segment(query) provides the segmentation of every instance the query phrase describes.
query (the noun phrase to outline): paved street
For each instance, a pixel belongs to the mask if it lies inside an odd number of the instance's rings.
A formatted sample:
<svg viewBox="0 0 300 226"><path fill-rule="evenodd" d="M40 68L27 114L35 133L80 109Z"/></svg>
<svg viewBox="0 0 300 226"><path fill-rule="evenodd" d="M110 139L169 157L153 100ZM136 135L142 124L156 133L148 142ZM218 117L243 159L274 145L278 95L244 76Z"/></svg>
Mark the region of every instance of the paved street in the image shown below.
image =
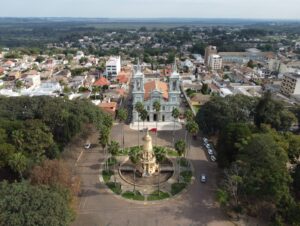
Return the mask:
<svg viewBox="0 0 300 226"><path fill-rule="evenodd" d="M99 169L104 156L100 147L95 145L89 151L85 151L77 165L77 172L82 176L82 194L79 203L79 212L76 220L72 226L174 226L198 226L202 225L221 226L234 225L229 222L224 214L217 206L214 197L216 184L214 179L217 173L217 165L208 161L205 153L200 147L200 139L197 141L193 141L188 156L194 167L196 174L196 182L190 186L187 192L169 201L162 201L157 204L151 204L142 202L138 203L131 202L111 194L99 180ZM126 125L125 132L125 145L130 146L137 145L137 131L131 130ZM170 146L172 141L172 131L160 131L157 142L161 145ZM121 142L121 125L115 125L112 131L112 139ZM204 173L208 176L208 180L206 184L201 184L199 180L199 174ZM185 133L182 129L176 132L176 139L183 138ZM97 143L97 134L89 139L95 144ZM151 134L153 138L153 142L155 145L155 135ZM140 135L142 145L142 131Z"/></svg>

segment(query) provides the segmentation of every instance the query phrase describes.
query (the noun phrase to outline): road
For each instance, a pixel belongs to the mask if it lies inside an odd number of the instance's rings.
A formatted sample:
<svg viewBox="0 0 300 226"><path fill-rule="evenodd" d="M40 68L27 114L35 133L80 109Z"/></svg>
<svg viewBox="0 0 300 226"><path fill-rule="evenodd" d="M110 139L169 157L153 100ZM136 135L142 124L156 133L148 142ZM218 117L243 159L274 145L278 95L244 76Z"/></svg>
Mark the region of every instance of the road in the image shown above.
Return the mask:
<svg viewBox="0 0 300 226"><path fill-rule="evenodd" d="M168 201L162 201L156 204L150 204L145 202L137 203L128 201L111 194L104 185L99 182L99 169L104 156L100 147L95 145L89 151L85 151L77 164L77 171L82 179L82 193L78 205L79 210L76 220L71 226L174 226L203 226L201 225L222 226L233 225L227 218L217 204L215 200L216 178L218 171L216 164L208 161L205 153L200 146L200 140L192 141L190 153L189 151L188 157L192 163L195 170L196 178L195 182L189 188L187 192L175 198ZM128 126L125 127L125 146L132 146L137 144L137 131L130 130ZM161 131L158 135L158 144L170 147L172 139L172 131ZM114 125L112 132L112 139L120 142L122 137L121 132L121 125ZM200 183L199 178L202 173L206 173L208 180L206 184ZM176 131L176 138L184 137L184 130ZM91 143L97 143L97 133L90 137Z"/></svg>

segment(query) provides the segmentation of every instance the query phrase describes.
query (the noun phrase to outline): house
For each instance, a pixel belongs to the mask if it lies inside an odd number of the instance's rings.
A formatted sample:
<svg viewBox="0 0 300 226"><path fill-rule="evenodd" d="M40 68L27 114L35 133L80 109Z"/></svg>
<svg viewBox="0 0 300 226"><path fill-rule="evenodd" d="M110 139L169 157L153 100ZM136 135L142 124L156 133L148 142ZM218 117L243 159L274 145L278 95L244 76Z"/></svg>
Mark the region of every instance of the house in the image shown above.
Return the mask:
<svg viewBox="0 0 300 226"><path fill-rule="evenodd" d="M18 71L11 71L8 75L8 79L11 80L15 80L21 78L21 73Z"/></svg>
<svg viewBox="0 0 300 226"><path fill-rule="evenodd" d="M100 109L112 115L113 116L115 116L117 107L117 103L115 102L103 102L98 105Z"/></svg>
<svg viewBox="0 0 300 226"><path fill-rule="evenodd" d="M11 68L15 67L16 64L12 61L9 60L7 61L3 64L4 69L5 68Z"/></svg>
<svg viewBox="0 0 300 226"><path fill-rule="evenodd" d="M110 84L110 83L105 77L101 76L98 80L94 82L93 86L98 86L102 87L105 86L109 86Z"/></svg>
<svg viewBox="0 0 300 226"><path fill-rule="evenodd" d="M25 78L24 76L25 85L29 87L36 87L40 85L41 83L41 78L39 73L34 73L37 71L32 71L32 73L28 73L26 76Z"/></svg>

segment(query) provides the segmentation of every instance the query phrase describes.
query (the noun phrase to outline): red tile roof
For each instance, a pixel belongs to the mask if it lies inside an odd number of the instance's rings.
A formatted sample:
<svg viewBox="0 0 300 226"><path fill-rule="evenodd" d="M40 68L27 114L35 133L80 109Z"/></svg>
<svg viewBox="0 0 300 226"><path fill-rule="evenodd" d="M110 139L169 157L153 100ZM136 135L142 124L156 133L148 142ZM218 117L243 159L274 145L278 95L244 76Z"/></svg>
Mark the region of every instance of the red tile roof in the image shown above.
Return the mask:
<svg viewBox="0 0 300 226"><path fill-rule="evenodd" d="M101 77L96 81L95 82L93 85L96 86L103 86L108 85L106 86L110 85L110 83L106 78L102 76L103 77Z"/></svg>
<svg viewBox="0 0 300 226"><path fill-rule="evenodd" d="M127 73L123 71L122 71L118 74L117 79L119 82L120 83L126 84L128 81L128 77L129 77L128 73Z"/></svg>
<svg viewBox="0 0 300 226"><path fill-rule="evenodd" d="M168 99L169 98L168 91L168 87L167 83L155 80L153 81L151 81L144 84L145 93L144 98L146 100L148 100L150 97L151 92L156 89L162 92L163 97L164 99Z"/></svg>

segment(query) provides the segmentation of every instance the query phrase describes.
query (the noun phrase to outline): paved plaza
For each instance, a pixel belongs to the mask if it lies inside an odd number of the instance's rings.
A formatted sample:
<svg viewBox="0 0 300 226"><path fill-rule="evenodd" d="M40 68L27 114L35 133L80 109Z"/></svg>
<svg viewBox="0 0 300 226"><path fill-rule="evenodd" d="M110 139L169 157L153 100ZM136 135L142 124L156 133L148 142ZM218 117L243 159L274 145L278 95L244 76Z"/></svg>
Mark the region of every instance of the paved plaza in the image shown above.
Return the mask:
<svg viewBox="0 0 300 226"><path fill-rule="evenodd" d="M76 171L82 177L82 191L78 206L78 214L73 226L172 226L198 226L202 225L221 226L233 225L218 206L215 199L216 179L218 172L217 164L207 160L206 152L202 151L200 138L192 141L191 148L188 154L188 158L192 162L195 172L195 182L189 186L188 191L170 200L165 200L151 203L145 202L139 202L126 200L111 193L104 184L99 182L99 173L101 165L104 159L104 155L99 145L97 145L97 134L95 133L89 140L94 144L91 149L83 153L77 165ZM137 145L138 132L126 126L125 131L125 147ZM158 145L165 146L171 146L173 131L159 131L157 141ZM120 142L122 141L121 125L114 125L112 132L112 140ZM206 173L208 180L206 184L200 183L199 177L202 173ZM175 131L176 139L184 138L184 130ZM140 144L142 144L143 132L140 132ZM152 133L153 142L155 145L155 134Z"/></svg>

